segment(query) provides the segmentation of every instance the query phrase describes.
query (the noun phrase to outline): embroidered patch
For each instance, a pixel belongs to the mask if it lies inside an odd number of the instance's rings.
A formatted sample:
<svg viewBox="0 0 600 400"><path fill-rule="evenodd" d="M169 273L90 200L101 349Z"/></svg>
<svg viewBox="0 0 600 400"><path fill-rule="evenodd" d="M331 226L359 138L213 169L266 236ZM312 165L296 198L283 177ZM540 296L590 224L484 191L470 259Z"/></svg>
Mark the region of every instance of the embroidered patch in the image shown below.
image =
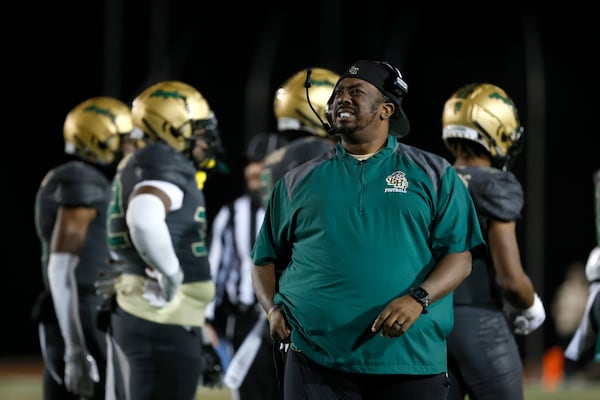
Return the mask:
<svg viewBox="0 0 600 400"><path fill-rule="evenodd" d="M404 172L400 171L396 171L390 175L386 178L386 182L390 187L384 189L384 193L390 193L397 192L406 193L408 186L408 181Z"/></svg>

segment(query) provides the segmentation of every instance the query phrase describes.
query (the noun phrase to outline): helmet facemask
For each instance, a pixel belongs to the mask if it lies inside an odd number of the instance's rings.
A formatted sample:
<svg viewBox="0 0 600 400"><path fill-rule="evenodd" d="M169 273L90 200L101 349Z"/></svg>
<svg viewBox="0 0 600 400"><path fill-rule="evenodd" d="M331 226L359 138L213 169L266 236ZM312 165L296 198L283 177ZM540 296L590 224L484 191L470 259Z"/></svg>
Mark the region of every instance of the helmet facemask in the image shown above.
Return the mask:
<svg viewBox="0 0 600 400"><path fill-rule="evenodd" d="M184 152L189 159L193 161L196 168L202 171L209 172L215 168L218 164L217 159L225 154L220 135L216 118L191 121L192 131L192 135L187 141L186 149ZM202 157L194 156L194 150L199 140L206 144L206 149L202 151Z"/></svg>

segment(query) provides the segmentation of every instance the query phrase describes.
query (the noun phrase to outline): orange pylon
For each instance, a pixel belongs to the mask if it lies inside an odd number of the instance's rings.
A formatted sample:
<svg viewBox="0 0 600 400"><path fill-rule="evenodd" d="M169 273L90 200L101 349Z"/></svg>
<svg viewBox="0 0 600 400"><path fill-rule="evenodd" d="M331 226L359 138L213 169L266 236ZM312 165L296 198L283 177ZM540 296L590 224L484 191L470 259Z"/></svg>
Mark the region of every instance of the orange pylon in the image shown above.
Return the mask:
<svg viewBox="0 0 600 400"><path fill-rule="evenodd" d="M543 388L549 391L555 391L563 380L564 374L565 362L563 350L558 345L547 349L543 356L542 367L542 384Z"/></svg>

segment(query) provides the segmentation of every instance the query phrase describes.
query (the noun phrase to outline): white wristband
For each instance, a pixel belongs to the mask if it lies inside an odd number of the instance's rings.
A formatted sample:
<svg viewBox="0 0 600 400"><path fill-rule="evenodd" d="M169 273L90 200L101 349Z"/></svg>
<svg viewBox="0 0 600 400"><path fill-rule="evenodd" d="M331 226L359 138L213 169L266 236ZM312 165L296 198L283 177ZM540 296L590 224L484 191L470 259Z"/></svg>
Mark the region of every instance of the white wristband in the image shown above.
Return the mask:
<svg viewBox="0 0 600 400"><path fill-rule="evenodd" d="M130 232L131 239L137 250L141 258L151 267L157 270L167 276L172 276L178 272L180 268L178 259L174 250L169 230L165 220L166 215L165 206L161 199L156 195L144 193L135 196L130 200L126 216L126 219Z"/></svg>
<svg viewBox="0 0 600 400"><path fill-rule="evenodd" d="M534 303L528 308L524 310L518 315L516 317L514 321L515 326L514 333L521 335L527 335L538 328L545 321L546 315L543 303L536 292L534 295Z"/></svg>

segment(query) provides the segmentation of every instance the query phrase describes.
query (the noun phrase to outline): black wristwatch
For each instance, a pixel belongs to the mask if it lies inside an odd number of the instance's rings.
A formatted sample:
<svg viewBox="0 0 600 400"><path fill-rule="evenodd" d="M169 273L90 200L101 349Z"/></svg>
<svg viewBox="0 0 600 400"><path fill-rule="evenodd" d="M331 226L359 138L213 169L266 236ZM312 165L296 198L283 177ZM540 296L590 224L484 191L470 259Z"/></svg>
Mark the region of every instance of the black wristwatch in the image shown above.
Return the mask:
<svg viewBox="0 0 600 400"><path fill-rule="evenodd" d="M416 287L418 288L412 288L410 289L408 294L421 304L422 308L423 308L422 313L425 314L428 312L427 309L430 303L430 299L429 294L426 290L421 287Z"/></svg>

